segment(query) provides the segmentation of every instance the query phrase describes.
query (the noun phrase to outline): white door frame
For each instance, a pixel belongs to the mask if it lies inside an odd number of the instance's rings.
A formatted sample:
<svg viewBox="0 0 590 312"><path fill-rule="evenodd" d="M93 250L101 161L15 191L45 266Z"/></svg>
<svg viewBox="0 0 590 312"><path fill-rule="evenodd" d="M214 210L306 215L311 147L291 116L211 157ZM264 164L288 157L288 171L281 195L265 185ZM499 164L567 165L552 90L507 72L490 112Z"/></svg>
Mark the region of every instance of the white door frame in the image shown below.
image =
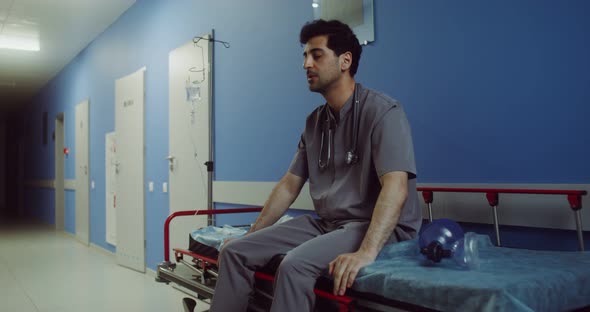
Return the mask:
<svg viewBox="0 0 590 312"><path fill-rule="evenodd" d="M64 155L63 151L64 145L64 113L59 113L55 119L55 133L54 131L55 139L55 178L54 182L55 196L55 229L62 232L64 229L65 202L64 185L65 184L64 177Z"/></svg>

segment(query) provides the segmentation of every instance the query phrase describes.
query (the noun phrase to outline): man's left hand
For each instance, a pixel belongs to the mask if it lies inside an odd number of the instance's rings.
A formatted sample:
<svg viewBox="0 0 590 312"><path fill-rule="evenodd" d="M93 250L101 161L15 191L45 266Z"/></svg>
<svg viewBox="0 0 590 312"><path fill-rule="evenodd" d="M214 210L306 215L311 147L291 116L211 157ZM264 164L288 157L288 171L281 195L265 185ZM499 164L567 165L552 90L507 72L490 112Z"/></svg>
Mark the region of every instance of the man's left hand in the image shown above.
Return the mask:
<svg viewBox="0 0 590 312"><path fill-rule="evenodd" d="M374 260L374 258L362 252L357 251L353 253L342 254L329 263L329 274L333 276L334 280L334 287L333 291L334 295L344 295L346 289L351 287L360 269L365 266L371 264Z"/></svg>

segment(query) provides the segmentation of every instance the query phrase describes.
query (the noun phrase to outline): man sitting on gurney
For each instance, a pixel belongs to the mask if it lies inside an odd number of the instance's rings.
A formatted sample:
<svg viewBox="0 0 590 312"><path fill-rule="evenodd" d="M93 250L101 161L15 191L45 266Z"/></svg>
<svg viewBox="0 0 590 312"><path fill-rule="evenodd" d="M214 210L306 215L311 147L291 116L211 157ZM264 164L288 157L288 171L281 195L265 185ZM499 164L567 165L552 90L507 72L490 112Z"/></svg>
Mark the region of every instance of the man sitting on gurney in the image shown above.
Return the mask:
<svg viewBox="0 0 590 312"><path fill-rule="evenodd" d="M357 38L349 27L341 22L318 20L305 24L300 33L300 42L305 45L303 53L305 68L310 91L321 93L327 103L317 108L309 115L295 155L288 171L273 189L260 214L247 235L231 241L222 249L219 259L219 275L210 311L215 312L245 311L253 288L255 271L263 267L276 254L286 254L276 273L271 311L313 311L315 298L313 290L317 277L327 273L334 278L334 294L343 295L347 288L351 287L359 270L374 261L384 244L406 240L416 236L422 220L416 189L416 169L410 128L401 104L385 95L358 84L353 78L357 70L362 50ZM318 220L306 214L281 224L272 225L282 216L297 197L307 178Z"/></svg>

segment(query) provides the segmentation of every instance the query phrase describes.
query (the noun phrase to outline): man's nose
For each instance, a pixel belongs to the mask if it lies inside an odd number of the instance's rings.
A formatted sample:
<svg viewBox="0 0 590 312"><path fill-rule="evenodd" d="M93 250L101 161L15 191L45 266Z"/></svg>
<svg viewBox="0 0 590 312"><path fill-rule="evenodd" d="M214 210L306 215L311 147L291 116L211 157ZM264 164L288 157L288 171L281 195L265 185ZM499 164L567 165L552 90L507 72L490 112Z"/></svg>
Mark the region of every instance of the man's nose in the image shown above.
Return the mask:
<svg viewBox="0 0 590 312"><path fill-rule="evenodd" d="M304 57L303 68L306 69L307 69L312 67L312 62L310 57Z"/></svg>

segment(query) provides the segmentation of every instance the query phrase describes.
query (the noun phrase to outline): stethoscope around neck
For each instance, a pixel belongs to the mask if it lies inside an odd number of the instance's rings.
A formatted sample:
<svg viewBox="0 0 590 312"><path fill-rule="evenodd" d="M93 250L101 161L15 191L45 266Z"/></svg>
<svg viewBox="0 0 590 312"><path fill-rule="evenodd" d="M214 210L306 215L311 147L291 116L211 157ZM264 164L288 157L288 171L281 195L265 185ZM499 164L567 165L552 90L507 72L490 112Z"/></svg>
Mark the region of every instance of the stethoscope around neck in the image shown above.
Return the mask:
<svg viewBox="0 0 590 312"><path fill-rule="evenodd" d="M333 131L335 127L335 123L331 120L328 103L323 106L323 110L320 115L320 119L323 121L320 145L320 150L318 164L320 171L323 171L328 168L333 160L333 153L332 149L333 141ZM345 163L350 166L354 165L358 160L357 148L358 132L358 108L359 104L358 95L358 85L355 85L352 102L352 110L353 134L351 137L351 150L347 151L345 155Z"/></svg>

